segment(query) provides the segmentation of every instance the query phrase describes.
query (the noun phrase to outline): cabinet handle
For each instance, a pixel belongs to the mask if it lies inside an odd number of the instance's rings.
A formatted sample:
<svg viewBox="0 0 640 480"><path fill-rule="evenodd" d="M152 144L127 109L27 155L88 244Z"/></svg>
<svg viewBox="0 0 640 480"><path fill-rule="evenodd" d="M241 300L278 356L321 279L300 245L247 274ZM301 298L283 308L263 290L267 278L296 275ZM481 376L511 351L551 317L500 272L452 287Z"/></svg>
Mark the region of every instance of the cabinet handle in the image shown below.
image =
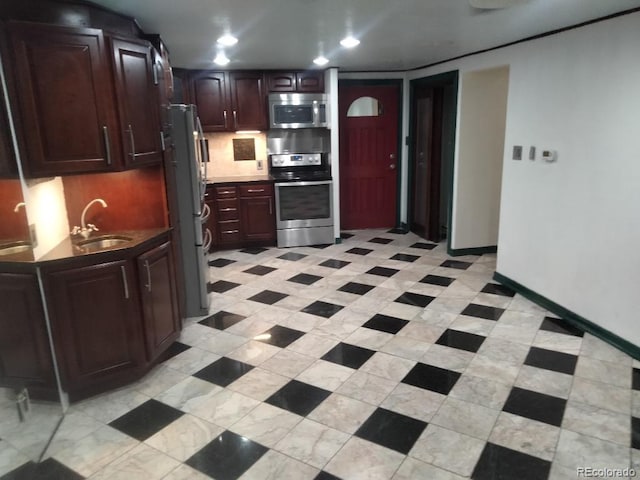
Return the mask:
<svg viewBox="0 0 640 480"><path fill-rule="evenodd" d="M147 274L147 284L144 286L147 288L148 292L151 292L152 289L151 284L151 277L150 268L148 260L145 260L145 266Z"/></svg>
<svg viewBox="0 0 640 480"><path fill-rule="evenodd" d="M237 111L235 110L233 110L234 126L235 129L237 129L238 122L237 121Z"/></svg>
<svg viewBox="0 0 640 480"><path fill-rule="evenodd" d="M264 189L248 189L247 192L250 193L261 193L265 191Z"/></svg>
<svg viewBox="0 0 640 480"><path fill-rule="evenodd" d="M235 192L232 190L225 190L223 191L219 191L218 194L231 194Z"/></svg>
<svg viewBox="0 0 640 480"><path fill-rule="evenodd" d="M157 67L158 67L158 65L157 63L153 63L152 68L153 77L153 81L154 85L158 85L159 84Z"/></svg>
<svg viewBox="0 0 640 480"><path fill-rule="evenodd" d="M121 266L121 272L123 281L124 289L124 293L125 299L129 299L129 291L125 266Z"/></svg>
<svg viewBox="0 0 640 480"><path fill-rule="evenodd" d="M227 208L219 209L220 212L223 212L236 211L236 208L230 207Z"/></svg>
<svg viewBox="0 0 640 480"><path fill-rule="evenodd" d="M227 127L227 110L223 110L224 126L226 129Z"/></svg>
<svg viewBox="0 0 640 480"><path fill-rule="evenodd" d="M273 214L272 205L272 201L270 197L269 200L269 214L271 215Z"/></svg>
<svg viewBox="0 0 640 480"><path fill-rule="evenodd" d="M165 151L166 147L165 142L164 135L162 131L160 131L161 147L162 151Z"/></svg>
<svg viewBox="0 0 640 480"><path fill-rule="evenodd" d="M239 230L229 230L227 231L221 231L221 233L226 234L232 234L239 233Z"/></svg>
<svg viewBox="0 0 640 480"><path fill-rule="evenodd" d="M112 165L111 153L109 135L108 131L108 127L106 125L102 127L103 131L103 141L104 139L106 157L107 165L110 166Z"/></svg>
<svg viewBox="0 0 640 480"><path fill-rule="evenodd" d="M136 157L135 148L135 142L133 130L131 124L130 125L129 123L127 132L129 133L131 149L132 152L128 154L132 157Z"/></svg>

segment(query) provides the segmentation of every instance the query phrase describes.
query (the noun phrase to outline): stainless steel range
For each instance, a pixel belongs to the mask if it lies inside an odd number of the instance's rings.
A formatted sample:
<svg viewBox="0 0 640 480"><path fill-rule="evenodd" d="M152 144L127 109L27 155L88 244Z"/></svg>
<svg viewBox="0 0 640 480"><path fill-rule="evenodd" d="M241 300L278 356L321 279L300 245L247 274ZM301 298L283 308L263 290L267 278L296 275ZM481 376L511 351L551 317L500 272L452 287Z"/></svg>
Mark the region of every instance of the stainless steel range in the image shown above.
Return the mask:
<svg viewBox="0 0 640 480"><path fill-rule="evenodd" d="M270 155L270 173L275 180L277 247L287 247L334 243L332 181L328 153L288 153Z"/></svg>

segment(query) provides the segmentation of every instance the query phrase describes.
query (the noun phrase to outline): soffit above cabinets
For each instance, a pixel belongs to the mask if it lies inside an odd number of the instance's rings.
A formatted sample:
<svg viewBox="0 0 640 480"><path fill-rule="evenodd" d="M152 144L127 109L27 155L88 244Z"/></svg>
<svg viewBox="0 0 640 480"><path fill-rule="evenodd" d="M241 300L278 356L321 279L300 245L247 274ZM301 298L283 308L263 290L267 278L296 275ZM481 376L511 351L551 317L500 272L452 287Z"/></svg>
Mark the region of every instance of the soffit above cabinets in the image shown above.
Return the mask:
<svg viewBox="0 0 640 480"><path fill-rule="evenodd" d="M312 60L322 54L330 60L326 67L335 66L345 71L376 70L406 70L505 44L627 10L640 7L640 0L517 0L510 8L478 9L471 6L469 0L138 0L92 0L99 5L136 18L144 31L161 34L169 49L173 66L185 68L216 68L212 61L217 54L216 39L228 31L236 36L240 42L224 50L230 61L228 69L301 69L313 67ZM340 46L340 40L350 34L362 41L356 48L346 49Z"/></svg>

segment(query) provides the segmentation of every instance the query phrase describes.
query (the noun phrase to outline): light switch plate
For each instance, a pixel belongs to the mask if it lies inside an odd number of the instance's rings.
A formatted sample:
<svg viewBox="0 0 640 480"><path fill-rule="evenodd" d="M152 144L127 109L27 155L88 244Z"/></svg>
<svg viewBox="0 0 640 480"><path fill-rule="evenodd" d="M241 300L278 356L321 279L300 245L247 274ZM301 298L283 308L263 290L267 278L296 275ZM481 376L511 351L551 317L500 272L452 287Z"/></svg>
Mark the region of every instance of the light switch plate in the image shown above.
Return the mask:
<svg viewBox="0 0 640 480"><path fill-rule="evenodd" d="M529 153L529 160L534 161L535 161L536 157L536 147L534 146L530 146Z"/></svg>
<svg viewBox="0 0 640 480"><path fill-rule="evenodd" d="M263 160L257 160L256 162L256 166L257 170L263 170Z"/></svg>
<svg viewBox="0 0 640 480"><path fill-rule="evenodd" d="M516 145L513 147L512 159L515 160L522 160L522 146Z"/></svg>

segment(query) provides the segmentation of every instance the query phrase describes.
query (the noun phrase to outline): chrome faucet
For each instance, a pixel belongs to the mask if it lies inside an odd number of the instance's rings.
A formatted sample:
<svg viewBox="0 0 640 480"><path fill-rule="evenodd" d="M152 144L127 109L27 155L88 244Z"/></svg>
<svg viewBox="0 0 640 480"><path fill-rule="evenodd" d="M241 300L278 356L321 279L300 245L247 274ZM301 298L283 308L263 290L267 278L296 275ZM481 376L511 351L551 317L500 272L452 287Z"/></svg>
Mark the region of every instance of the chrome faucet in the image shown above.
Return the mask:
<svg viewBox="0 0 640 480"><path fill-rule="evenodd" d="M14 213L18 213L19 209L25 207L25 202L20 202L16 204L14 208Z"/></svg>
<svg viewBox="0 0 640 480"><path fill-rule="evenodd" d="M71 232L71 235L75 235L80 234L83 238L87 239L90 235L92 231L98 231L99 229L93 224L86 224L85 219L86 214L89 208L95 203L100 203L104 209L107 207L107 203L103 199L97 198L88 203L83 210L81 216L81 227L74 226Z"/></svg>

